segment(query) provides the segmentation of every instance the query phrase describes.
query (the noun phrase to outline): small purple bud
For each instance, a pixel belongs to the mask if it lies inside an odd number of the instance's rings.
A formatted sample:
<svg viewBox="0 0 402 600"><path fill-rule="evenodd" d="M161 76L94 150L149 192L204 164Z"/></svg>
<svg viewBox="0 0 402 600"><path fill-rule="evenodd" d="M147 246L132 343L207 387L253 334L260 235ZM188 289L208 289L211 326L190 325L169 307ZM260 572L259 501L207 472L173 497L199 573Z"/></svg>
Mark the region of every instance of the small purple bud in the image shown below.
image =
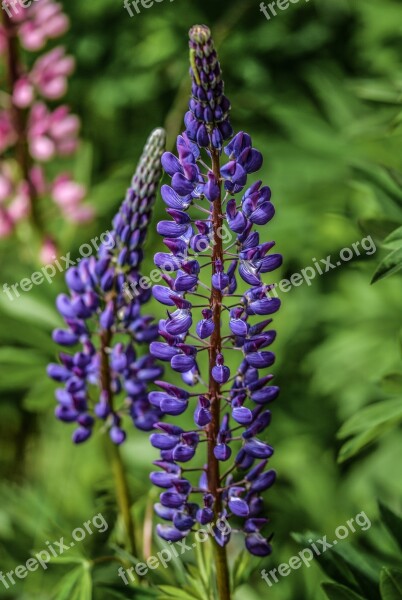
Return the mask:
<svg viewBox="0 0 402 600"><path fill-rule="evenodd" d="M64 346L71 346L75 345L79 341L79 337L75 334L70 331L63 330L59 329L53 330L52 339L58 344Z"/></svg>
<svg viewBox="0 0 402 600"><path fill-rule="evenodd" d="M233 497L229 500L228 504L229 508L236 516L243 517L243 518L248 516L249 512L249 507L247 503L247 502L240 498L237 497Z"/></svg>
<svg viewBox="0 0 402 600"><path fill-rule="evenodd" d="M276 479L276 470L271 470L266 472L261 475L252 483L251 488L251 492L260 492L264 491L268 489L275 483Z"/></svg>
<svg viewBox="0 0 402 600"><path fill-rule="evenodd" d="M180 531L174 527L172 527L165 525L157 524L156 529L158 536L167 541L177 542L177 541L181 540L187 536L189 532L187 531Z"/></svg>
<svg viewBox="0 0 402 600"><path fill-rule="evenodd" d="M220 185L213 172L209 170L208 174L208 182L204 186L203 190L204 194L209 201L213 202L220 197Z"/></svg>
<svg viewBox="0 0 402 600"><path fill-rule="evenodd" d="M92 430L87 428L81 427L79 427L79 428L75 430L73 434L72 439L75 444L79 444L84 442L91 436Z"/></svg>
<svg viewBox="0 0 402 600"><path fill-rule="evenodd" d="M272 548L266 539L262 537L259 533L254 533L256 534L251 534L246 536L245 544L248 551L252 554L256 556L262 557L270 555L272 552Z"/></svg>
<svg viewBox="0 0 402 600"><path fill-rule="evenodd" d="M272 447L265 443L257 439L251 439L246 442L244 446L244 450L246 454L254 458L261 459L268 458L273 455L274 451Z"/></svg>
<svg viewBox="0 0 402 600"><path fill-rule="evenodd" d="M222 461L222 462L227 461L230 457L232 453L232 452L231 448L226 444L222 443L215 446L214 450L214 454L217 460Z"/></svg>
<svg viewBox="0 0 402 600"><path fill-rule="evenodd" d="M108 302L108 303L105 309L102 313L99 320L102 329L107 330L111 328L114 322L115 317L114 316L114 306L113 302Z"/></svg>
<svg viewBox="0 0 402 600"><path fill-rule="evenodd" d="M215 381L220 384L226 383L230 377L230 368L224 365L224 358L222 354L218 354L216 358L216 365L212 369L212 376Z"/></svg>
<svg viewBox="0 0 402 600"><path fill-rule="evenodd" d="M126 434L122 429L117 426L112 426L109 432L110 438L113 443L117 445L121 445L125 440L126 438Z"/></svg>

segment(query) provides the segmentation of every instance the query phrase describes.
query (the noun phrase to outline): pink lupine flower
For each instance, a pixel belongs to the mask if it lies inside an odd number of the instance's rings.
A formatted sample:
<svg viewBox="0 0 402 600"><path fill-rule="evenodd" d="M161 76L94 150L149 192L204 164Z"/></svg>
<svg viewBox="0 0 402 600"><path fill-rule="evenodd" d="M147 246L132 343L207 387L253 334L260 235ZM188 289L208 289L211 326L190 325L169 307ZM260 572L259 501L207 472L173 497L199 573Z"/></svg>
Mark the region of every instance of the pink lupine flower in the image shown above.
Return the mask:
<svg viewBox="0 0 402 600"><path fill-rule="evenodd" d="M85 196L86 190L84 186L73 181L68 174L61 174L55 181L52 187L52 196L55 202L62 208L74 207L81 203Z"/></svg>
<svg viewBox="0 0 402 600"><path fill-rule="evenodd" d="M14 144L16 140L16 136L14 128L12 123L11 116L9 112L0 110L0 153L4 152L8 148Z"/></svg>
<svg viewBox="0 0 402 600"><path fill-rule="evenodd" d="M88 205L76 205L78 206L66 207L63 212L63 213L66 218L73 223L80 224L90 222L94 218L95 212L92 206Z"/></svg>
<svg viewBox="0 0 402 600"><path fill-rule="evenodd" d="M3 162L0 169L0 237L6 237L12 233L18 222L27 217L30 211L29 190L28 185L26 181L17 181L18 174L10 162Z"/></svg>
<svg viewBox="0 0 402 600"><path fill-rule="evenodd" d="M48 39L54 39L59 37L67 31L69 26L69 19L63 12L61 4L53 2L53 0L40 0L40 3L32 4L29 8L20 11L13 17L13 21L21 23L19 30L19 36L22 44L28 51L38 51L45 45Z"/></svg>
<svg viewBox="0 0 402 600"><path fill-rule="evenodd" d="M6 34L4 29L5 28L0 25L0 54L6 53L5 52L7 47L7 43Z"/></svg>
<svg viewBox="0 0 402 600"><path fill-rule="evenodd" d="M28 125L28 136L30 147L30 152L35 159L41 161L47 161L53 158L56 154L63 155L71 154L77 149L78 143L77 137L80 125L80 122L77 116L71 114L69 108L66 106L59 107L52 113L48 110L45 104L38 102L32 108Z"/></svg>
<svg viewBox="0 0 402 600"><path fill-rule="evenodd" d="M56 258L57 252L57 247L53 239L48 236L44 241L41 248L40 252L39 257L41 261L44 265L52 263Z"/></svg>
<svg viewBox="0 0 402 600"><path fill-rule="evenodd" d="M94 213L93 208L87 205L85 206L81 204L84 199L86 194L86 188L82 185L72 180L69 174L62 174L54 182L52 188L52 197L54 201L59 207L66 218L71 221L77 223L83 223L92 220Z"/></svg>
<svg viewBox="0 0 402 600"><path fill-rule="evenodd" d="M57 47L37 60L31 72L31 79L39 93L45 98L52 100L62 97L67 92L67 77L74 71L75 61L71 56L67 56L63 47Z"/></svg>
<svg viewBox="0 0 402 600"><path fill-rule="evenodd" d="M51 196L64 218L76 223L82 223L93 219L94 210L82 204L86 194L84 186L74 182L69 175L61 175L50 185L45 170L41 163L45 163L58 156L72 155L77 149L80 124L78 117L71 113L69 107L64 104L51 111L42 100L57 100L65 94L67 89L67 80L74 68L74 58L66 54L64 46L59 46L37 58L30 72L25 68L18 51L19 44L29 51L38 51L51 39L57 38L68 30L69 22L60 3L54 0L41 0L24 9L17 1L10 8L0 28L0 60L12 49L11 56L18 65L18 69L10 69L8 61L4 61L10 83L8 107L0 109L0 156L11 147L18 144L18 152L14 149L9 154L15 153L14 161L6 164L3 160L0 167L0 238L11 234L19 221L33 215L32 223L44 239L41 256L45 263L50 262L56 254L56 244L47 233L41 210L36 210L36 204L43 202L44 197Z"/></svg>
<svg viewBox="0 0 402 600"><path fill-rule="evenodd" d="M12 222L15 224L24 219L28 216L30 212L30 207L29 188L27 182L23 181L18 185L16 190L16 194L10 203L8 209L8 214Z"/></svg>
<svg viewBox="0 0 402 600"><path fill-rule="evenodd" d="M15 84L13 92L13 104L19 108L24 109L29 107L32 103L34 99L34 89L32 84L30 81L28 76L22 76Z"/></svg>
<svg viewBox="0 0 402 600"><path fill-rule="evenodd" d="M48 189L43 168L39 164L32 167L30 174L30 180L38 196L43 196L47 193Z"/></svg>
<svg viewBox="0 0 402 600"><path fill-rule="evenodd" d="M0 208L0 239L3 239L10 236L14 230L14 226L12 221L6 210L1 207Z"/></svg>
<svg viewBox="0 0 402 600"><path fill-rule="evenodd" d="M75 152L78 146L78 135L80 127L80 119L75 115L71 114L68 106L64 105L57 108L50 116L50 134L55 141L58 153L61 155L67 155Z"/></svg>
<svg viewBox="0 0 402 600"><path fill-rule="evenodd" d="M1 166L0 173L0 205L4 204L7 199L11 196L13 188L12 180L11 179L11 175L5 163Z"/></svg>

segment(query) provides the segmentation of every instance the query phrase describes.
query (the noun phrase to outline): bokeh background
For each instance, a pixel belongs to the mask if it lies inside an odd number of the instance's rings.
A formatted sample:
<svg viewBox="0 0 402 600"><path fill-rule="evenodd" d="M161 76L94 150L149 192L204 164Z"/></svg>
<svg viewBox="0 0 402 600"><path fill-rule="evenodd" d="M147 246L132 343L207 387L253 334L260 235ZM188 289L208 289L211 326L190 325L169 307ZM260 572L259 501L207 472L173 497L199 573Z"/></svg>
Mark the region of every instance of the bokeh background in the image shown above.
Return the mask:
<svg viewBox="0 0 402 600"><path fill-rule="evenodd" d="M61 0L72 24L64 42L78 62L66 99L82 120L83 145L72 167L77 178L89 187L88 199L98 214L92 224L78 227L55 221L61 243L60 254L78 255L78 246L109 228L151 128L165 125L170 148L181 128L189 90L187 32L192 23L208 23L218 44L235 130L247 130L265 158L261 178L272 187L277 214L264 236L277 241L277 248L286 257L280 277L285 277L372 234L379 250L372 256L363 255L283 295L283 306L275 321L278 332L276 374L283 393L273 407L274 418L267 437L276 450L273 464L279 473L279 481L266 497L274 538L274 554L264 561L250 560L237 599L254 600L267 596L276 600L321 600L327 597L320 586L332 577L358 591L363 598L377 600L381 566L402 568L401 554L383 522L393 518L384 508L380 516L378 500L398 514L402 513L402 418L401 369L402 284L398 276L371 284L372 276L386 252L381 246L385 237L402 222L402 4L396 0L301 0L267 21L255 0L165 0L131 18L119 0ZM70 444L70 427L54 420L54 384L46 379L45 366L57 353L49 334L60 323L53 304L57 294L65 288L62 274L50 286L46 283L12 302L0 292L0 465L3 477L0 489L0 566L4 572L26 561L31 551L43 548L46 540L59 540L101 509L112 524L115 519L112 479L100 432L80 448ZM74 565L67 560L32 574L7 592L0 583L0 598L21 600L147 598L146 592L120 588L114 565L94 570L94 590L68 593L68 578ZM276 567L303 548L302 535L309 531L331 537L335 528L364 510L374 525L370 531L358 533L339 546L325 570L318 564L295 571L270 590L260 578L259 569ZM131 429L123 451L138 514L142 515L155 497L147 478L157 453L149 445L148 436ZM0 242L0 284L17 282L37 269L35 254L22 237ZM179 566L157 575L155 582L183 586L183 571ZM162 246L153 226L148 237L144 275L151 270L153 250ZM92 535L70 559L94 556L101 541ZM163 218L163 202L159 198L153 222ZM158 319L164 310L155 302L150 309ZM338 592L330 598L351 598Z"/></svg>

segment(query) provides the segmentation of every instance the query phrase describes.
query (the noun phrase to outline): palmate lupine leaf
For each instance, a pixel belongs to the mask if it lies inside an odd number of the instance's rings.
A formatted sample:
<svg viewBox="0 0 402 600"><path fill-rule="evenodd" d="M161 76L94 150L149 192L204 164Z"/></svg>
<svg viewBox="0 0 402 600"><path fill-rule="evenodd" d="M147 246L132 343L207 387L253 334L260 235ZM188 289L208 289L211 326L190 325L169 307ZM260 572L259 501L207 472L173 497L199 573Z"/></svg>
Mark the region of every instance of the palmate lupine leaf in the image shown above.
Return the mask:
<svg viewBox="0 0 402 600"><path fill-rule="evenodd" d="M355 456L370 444L374 442L380 437L392 429L400 422L402 422L402 402L400 398L396 398L376 403L361 409L358 414L353 415L341 428L338 433L338 439L348 439L341 448L338 458L339 462L343 462Z"/></svg>
<svg viewBox="0 0 402 600"><path fill-rule="evenodd" d="M396 541L402 551L402 517L394 512L387 506L383 502L379 502L379 509L382 521L395 541Z"/></svg>
<svg viewBox="0 0 402 600"><path fill-rule="evenodd" d="M329 600L364 600L364 598L350 589L342 585L331 583L326 583L322 585L323 590L326 594Z"/></svg>
<svg viewBox="0 0 402 600"><path fill-rule="evenodd" d="M394 569L384 568L381 573L380 584L381 600L400 600L402 597L402 571Z"/></svg>
<svg viewBox="0 0 402 600"><path fill-rule="evenodd" d="M333 547L326 552L315 558L326 574L337 582L342 584L360 594L367 600L380 600L378 589L379 581L379 572L381 565L380 559L364 554L345 541ZM304 547L309 547L309 539L319 539L320 535L313 532L307 532L302 534L293 534L292 537Z"/></svg>
<svg viewBox="0 0 402 600"><path fill-rule="evenodd" d="M373 276L371 283L375 283L380 280L388 277L398 272L402 269L402 246L389 254L384 258L377 268Z"/></svg>

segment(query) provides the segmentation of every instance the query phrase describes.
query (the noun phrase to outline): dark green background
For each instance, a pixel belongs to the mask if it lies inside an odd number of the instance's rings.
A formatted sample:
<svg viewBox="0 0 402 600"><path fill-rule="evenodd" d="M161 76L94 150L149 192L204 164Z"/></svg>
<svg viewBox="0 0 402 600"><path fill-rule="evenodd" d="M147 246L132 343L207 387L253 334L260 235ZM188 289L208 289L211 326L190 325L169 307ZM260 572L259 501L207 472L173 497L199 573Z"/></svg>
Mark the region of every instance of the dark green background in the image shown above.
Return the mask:
<svg viewBox="0 0 402 600"><path fill-rule="evenodd" d="M272 187L277 214L264 236L275 241L284 258L284 266L278 280L341 250L371 233L378 245L386 232L402 222L400 205L373 183L372 175L381 165L394 170L402 167L401 103L402 91L402 4L394 0L301 0L267 22L256 1L166 0L131 18L119 0L63 1L72 23L64 42L77 61L67 100L81 118L84 143L73 167L78 178L90 186L88 198L99 214L95 223L74 229L58 220L47 225L61 237L60 255L70 250L76 257L79 245L108 228L128 184L146 137L154 126L167 126L169 148L180 131L189 91L187 31L196 22L210 25L219 49L235 130L246 130L265 157L261 178ZM316 566L295 571L270 591L258 576L261 567L272 569L302 549L290 533L312 530L331 539L334 529L363 510L373 522L373 528L344 542L378 555L373 568L401 564L400 555L378 520L378 499L402 511L401 414L379 430L374 443L347 461L336 462L344 442L336 436L342 424L369 404L400 396L400 340L402 293L400 278L369 284L383 252L370 257L362 256L282 296L283 306L275 321L278 332L276 374L283 393L273 406L274 418L266 437L276 450L272 463L279 473L279 482L266 497L274 537L273 557L251 563L256 569L248 584L239 589L237 599L322 600L325 596L318 586L329 578ZM100 435L78 448L70 444L70 428L53 419L53 384L45 380L44 367L57 351L50 338L51 328L59 323L53 300L64 287L62 276L51 285L44 285L12 303L0 292L0 433L0 463L5 476L0 491L0 565L4 571L26 561L31 551L69 532L106 505L113 521L112 482ZM139 512L153 496L147 476L156 455L145 436L131 428L123 450ZM58 600L57 582L73 565L51 566L47 573L32 574L7 596L0 584L0 597L22 600ZM0 281L13 283L37 269L23 234L18 241L0 242ZM152 251L162 246L153 226L148 239L144 275L152 268ZM115 568L96 574L97 579L117 583ZM97 584L94 597L101 600L114 597ZM98 541L91 537L84 546L89 558ZM154 223L163 217L163 202L159 198ZM164 309L152 303L155 316L161 316Z"/></svg>

